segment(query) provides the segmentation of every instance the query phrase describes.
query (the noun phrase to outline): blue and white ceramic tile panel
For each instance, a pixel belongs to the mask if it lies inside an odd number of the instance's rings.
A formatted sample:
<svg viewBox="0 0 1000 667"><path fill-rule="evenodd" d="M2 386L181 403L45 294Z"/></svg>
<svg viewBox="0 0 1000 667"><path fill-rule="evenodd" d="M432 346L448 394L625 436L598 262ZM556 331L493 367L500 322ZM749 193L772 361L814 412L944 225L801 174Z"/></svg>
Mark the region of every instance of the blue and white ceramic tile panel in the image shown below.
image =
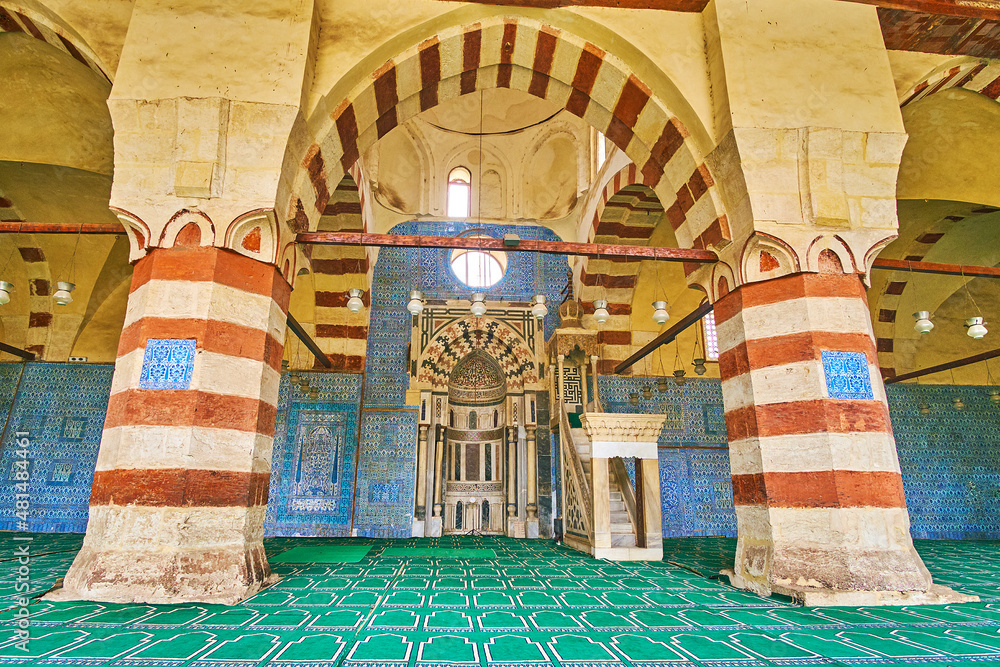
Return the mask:
<svg viewBox="0 0 1000 667"><path fill-rule="evenodd" d="M319 391L318 399L313 399L283 376L280 386L276 428L273 448L270 492L264 533L275 536L349 536L352 517L362 376L354 374L302 373L309 378L310 388Z"/></svg>
<svg viewBox="0 0 1000 667"><path fill-rule="evenodd" d="M965 386L894 384L887 386L891 418L897 445L913 537L920 538L1000 539L1000 407L990 404L987 386ZM954 410L954 398L961 398L966 407L962 411ZM925 415L920 413L919 407L923 402L931 411Z"/></svg>
<svg viewBox="0 0 1000 667"><path fill-rule="evenodd" d="M361 418L360 447L361 454L357 474L354 516L354 535L362 537L394 538L411 536L415 489L418 416L417 409L364 409Z"/></svg>
<svg viewBox="0 0 1000 667"><path fill-rule="evenodd" d="M3 482L0 488L0 529L12 530L16 529L13 467L18 447L16 443L18 432L27 432L29 468L29 530L43 532L84 532L87 523L91 488L110 390L113 366L31 363L23 366L23 374L7 420L0 458L0 472ZM8 386L13 375L21 370L22 364L0 364L0 382Z"/></svg>
<svg viewBox="0 0 1000 667"><path fill-rule="evenodd" d="M665 393L658 392L656 378L603 376L599 378L602 405L606 411L616 413L667 414L667 419L659 440L659 459L663 533L665 537L720 535L735 536L736 526L721 387L719 380L690 379L680 388L670 380ZM627 400L632 393L639 394L639 404L633 407ZM642 389L648 385L652 390L650 399L642 398Z"/></svg>
<svg viewBox="0 0 1000 667"><path fill-rule="evenodd" d="M190 388L196 351L196 339L147 339L144 352L144 356L140 378L139 388L148 389L186 390Z"/></svg>
<svg viewBox="0 0 1000 667"><path fill-rule="evenodd" d="M871 371L865 353L855 352L834 351L822 350L821 354L828 394L831 399L860 400L870 400L874 399L871 381Z"/></svg>

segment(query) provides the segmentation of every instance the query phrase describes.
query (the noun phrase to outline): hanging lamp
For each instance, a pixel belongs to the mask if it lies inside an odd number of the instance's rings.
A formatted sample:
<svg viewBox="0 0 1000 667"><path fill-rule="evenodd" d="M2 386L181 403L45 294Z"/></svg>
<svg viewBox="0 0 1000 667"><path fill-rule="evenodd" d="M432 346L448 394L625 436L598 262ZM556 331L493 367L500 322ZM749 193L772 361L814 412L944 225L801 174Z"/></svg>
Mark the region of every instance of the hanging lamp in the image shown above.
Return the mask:
<svg viewBox="0 0 1000 667"><path fill-rule="evenodd" d="M0 280L0 305L4 305L9 303L14 286L12 283Z"/></svg>
<svg viewBox="0 0 1000 667"><path fill-rule="evenodd" d="M982 339L988 332L987 328L984 325L984 317L974 317L968 318L965 323L965 327L967 328L967 335L974 339Z"/></svg>
<svg viewBox="0 0 1000 667"><path fill-rule="evenodd" d="M71 282L61 281L56 282L57 289L53 294L53 298L57 305L65 306L73 302L73 298L70 293L75 290L75 284Z"/></svg>
<svg viewBox="0 0 1000 667"><path fill-rule="evenodd" d="M701 341L696 334L692 363L696 374L700 376L704 375L708 371L705 364L706 360L704 354L701 350Z"/></svg>
<svg viewBox="0 0 1000 667"><path fill-rule="evenodd" d="M675 362L675 367L673 373L674 383L678 386L683 386L686 380L685 376L686 374L681 365L679 354L679 344L675 343L676 347Z"/></svg>
<svg viewBox="0 0 1000 667"><path fill-rule="evenodd" d="M667 307L667 301L659 300L652 303L654 310L652 318L656 324L661 325L665 323L669 320L669 314L666 309Z"/></svg>
<svg viewBox="0 0 1000 667"><path fill-rule="evenodd" d="M410 299L407 305L407 310L413 315L420 315L424 308L423 295L420 290L412 290L410 293Z"/></svg>
<svg viewBox="0 0 1000 667"><path fill-rule="evenodd" d="M472 302L470 306L470 311L474 317L482 317L487 311L487 307L484 302L485 296L483 293L477 292L472 295Z"/></svg>
<svg viewBox="0 0 1000 667"><path fill-rule="evenodd" d="M607 309L608 301L601 299L593 301L595 309L594 314L594 318L597 323L602 324L608 321L610 314Z"/></svg>
<svg viewBox="0 0 1000 667"><path fill-rule="evenodd" d="M361 289L353 288L348 291L349 298L347 302L347 308L352 313L357 313L361 311L364 305L362 300L363 292Z"/></svg>
<svg viewBox="0 0 1000 667"><path fill-rule="evenodd" d="M933 329L935 325L930 319L930 315L929 311L918 311L912 315L916 321L914 325L914 330L920 334L927 334Z"/></svg>
<svg viewBox="0 0 1000 667"><path fill-rule="evenodd" d="M536 319L541 320L549 313L546 305L546 296L537 293L532 299L531 313Z"/></svg>

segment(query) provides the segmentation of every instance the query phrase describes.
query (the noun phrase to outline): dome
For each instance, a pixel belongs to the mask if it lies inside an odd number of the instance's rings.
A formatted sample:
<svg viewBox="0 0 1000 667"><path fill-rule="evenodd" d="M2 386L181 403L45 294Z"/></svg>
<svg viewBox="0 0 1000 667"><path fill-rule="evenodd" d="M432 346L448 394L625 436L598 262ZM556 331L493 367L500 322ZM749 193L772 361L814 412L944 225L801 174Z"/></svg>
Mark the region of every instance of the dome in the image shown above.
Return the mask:
<svg viewBox="0 0 1000 667"><path fill-rule="evenodd" d="M475 350L457 363L453 371L449 384L452 394L466 401L483 402L492 402L506 394L506 379L502 370L499 365L491 356L480 350Z"/></svg>

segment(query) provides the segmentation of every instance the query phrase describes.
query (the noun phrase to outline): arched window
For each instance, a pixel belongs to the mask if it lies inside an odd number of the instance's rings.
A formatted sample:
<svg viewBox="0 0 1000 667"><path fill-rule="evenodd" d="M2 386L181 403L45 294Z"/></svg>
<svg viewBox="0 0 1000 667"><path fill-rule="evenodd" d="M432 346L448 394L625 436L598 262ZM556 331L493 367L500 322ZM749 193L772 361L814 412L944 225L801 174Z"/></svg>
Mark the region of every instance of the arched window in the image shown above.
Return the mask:
<svg viewBox="0 0 1000 667"><path fill-rule="evenodd" d="M470 411L468 418L468 426L469 430L474 430L478 428L477 421L477 413L474 411Z"/></svg>
<svg viewBox="0 0 1000 667"><path fill-rule="evenodd" d="M469 170L463 167L457 167L449 173L447 191L447 216L453 218L465 218L471 216L471 174Z"/></svg>
<svg viewBox="0 0 1000 667"><path fill-rule="evenodd" d="M489 501L484 499L483 502L481 511L482 527L484 530L488 530L490 519L490 508Z"/></svg>
<svg viewBox="0 0 1000 667"><path fill-rule="evenodd" d="M599 131L597 132L595 153L596 163L596 169L599 171L606 159L607 148L605 135Z"/></svg>
<svg viewBox="0 0 1000 667"><path fill-rule="evenodd" d="M706 361L718 361L719 355L717 331L713 310L708 312L701 320L704 345L705 357Z"/></svg>
<svg viewBox="0 0 1000 667"><path fill-rule="evenodd" d="M463 502L457 502L455 509L455 529L461 529L463 524Z"/></svg>
<svg viewBox="0 0 1000 667"><path fill-rule="evenodd" d="M454 427L455 425L455 416L454 411L453 409L449 411L449 426Z"/></svg>
<svg viewBox="0 0 1000 667"><path fill-rule="evenodd" d="M499 415L498 410L494 409L493 420L493 426L494 428L498 427L499 423Z"/></svg>

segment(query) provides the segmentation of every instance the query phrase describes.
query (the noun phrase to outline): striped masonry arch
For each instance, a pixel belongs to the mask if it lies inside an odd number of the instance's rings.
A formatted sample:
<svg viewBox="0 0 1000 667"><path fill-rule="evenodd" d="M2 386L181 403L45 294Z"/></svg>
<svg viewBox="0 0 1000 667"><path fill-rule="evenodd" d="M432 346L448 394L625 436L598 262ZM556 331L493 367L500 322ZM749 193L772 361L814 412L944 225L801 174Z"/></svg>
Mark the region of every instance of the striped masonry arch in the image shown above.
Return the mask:
<svg viewBox="0 0 1000 667"><path fill-rule="evenodd" d="M927 590L931 580L912 546L902 482L884 387L879 379L875 345L870 330L865 288L857 274L803 273L741 286L717 300L715 308L738 533L736 571L748 587L762 593L794 593L794 582L813 581L823 588L842 590ZM857 392L841 395L829 379L835 371L824 368L824 355L832 352L848 357L861 384L868 377L870 391L854 384Z"/></svg>
<svg viewBox="0 0 1000 667"><path fill-rule="evenodd" d="M330 360L334 371L359 373L364 370L367 341L370 299L370 263L367 248L361 247L311 245L311 261L315 294L315 340ZM320 231L365 232L368 228L363 211L363 197L352 175L345 175L331 194L318 227ZM363 289L365 308L359 313L352 313L347 310L348 290L355 287Z"/></svg>
<svg viewBox="0 0 1000 667"><path fill-rule="evenodd" d="M549 100L593 125L624 151L637 166L642 183L683 212L684 220L677 228L678 242L684 247L710 247L729 237L729 228L714 181L687 128L618 57L570 33L529 18L495 16L471 25L446 30L410 47L355 86L346 99L317 109L311 130L319 142L305 148L288 218L294 229L306 229L315 223L330 197L330 184L337 183L365 150L399 124L421 112L461 95L492 88L512 88Z"/></svg>
<svg viewBox="0 0 1000 667"><path fill-rule="evenodd" d="M949 65L939 68L902 95L901 108L939 92L954 88L960 88L979 93L994 100L1000 99L1000 62L989 60L963 62L956 65Z"/></svg>
<svg viewBox="0 0 1000 667"><path fill-rule="evenodd" d="M141 599L146 602L195 601L233 603L258 589L270 573L262 543L286 317L291 288L274 266L225 249L201 247L195 224L183 228L173 249L153 249L135 265L92 490L88 528L84 545L65 578L65 588L87 599ZM148 357L145 350L153 341L192 341L195 349L188 382L165 383L154 370L170 359ZM154 533L138 535L137 526L160 526Z"/></svg>
<svg viewBox="0 0 1000 667"><path fill-rule="evenodd" d="M595 299L608 300L609 321L599 326L598 340L602 351L598 372L611 374L616 366L634 352L636 343L631 324L632 304L641 262L625 258L585 258L580 272L577 293L585 314L593 315ZM634 164L630 164L613 176L604 187L598 202L588 235L588 241L605 244L646 246L665 210L654 191L640 182L638 172Z"/></svg>
<svg viewBox="0 0 1000 667"><path fill-rule="evenodd" d="M48 44L67 54L109 82L113 81L113 74L102 63L94 51L71 35L66 26L59 26L40 16L29 17L26 13L0 4L0 32L23 33Z"/></svg>

